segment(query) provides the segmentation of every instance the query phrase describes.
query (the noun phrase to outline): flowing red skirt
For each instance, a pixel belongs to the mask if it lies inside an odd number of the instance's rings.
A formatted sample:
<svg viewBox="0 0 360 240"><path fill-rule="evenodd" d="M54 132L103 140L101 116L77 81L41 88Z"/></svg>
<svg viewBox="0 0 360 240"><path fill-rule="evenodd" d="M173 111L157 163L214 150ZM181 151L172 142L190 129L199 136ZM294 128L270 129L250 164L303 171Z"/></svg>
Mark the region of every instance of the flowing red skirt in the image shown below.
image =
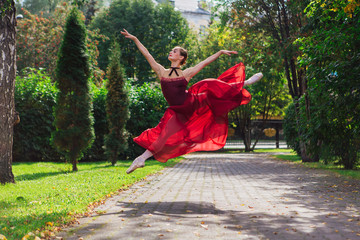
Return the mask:
<svg viewBox="0 0 360 240"><path fill-rule="evenodd" d="M226 71L216 79L205 79L195 84L189 88L187 98L183 104L168 107L163 116L159 124L154 128L148 129L139 136L133 139L136 143L152 152L155 159L161 162L165 162L169 159L192 152L199 151L212 151L220 149L225 145L228 129L228 112L241 105L246 104L251 100L251 95L243 86L245 79L245 68L243 63L239 63Z"/></svg>

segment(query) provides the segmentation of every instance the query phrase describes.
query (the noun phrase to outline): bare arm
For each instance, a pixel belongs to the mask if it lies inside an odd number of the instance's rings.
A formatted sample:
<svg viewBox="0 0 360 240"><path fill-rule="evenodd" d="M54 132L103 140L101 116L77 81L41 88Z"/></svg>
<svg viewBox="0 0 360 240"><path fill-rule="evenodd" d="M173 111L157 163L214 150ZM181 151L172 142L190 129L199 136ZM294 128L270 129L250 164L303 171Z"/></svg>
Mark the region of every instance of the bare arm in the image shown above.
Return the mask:
<svg viewBox="0 0 360 240"><path fill-rule="evenodd" d="M183 72L186 79L188 80L190 79L206 66L217 59L217 58L223 54L229 55L230 56L232 54L237 54L237 52L235 51L222 50L218 52L209 57L203 61L199 63L195 66L184 70Z"/></svg>
<svg viewBox="0 0 360 240"><path fill-rule="evenodd" d="M149 63L151 67L160 78L161 74L161 73L164 69L164 67L157 63L153 57L145 47L137 38L137 37L129 33L128 33L124 28L122 32L121 30L121 34L130 39L133 40L136 45L140 51Z"/></svg>

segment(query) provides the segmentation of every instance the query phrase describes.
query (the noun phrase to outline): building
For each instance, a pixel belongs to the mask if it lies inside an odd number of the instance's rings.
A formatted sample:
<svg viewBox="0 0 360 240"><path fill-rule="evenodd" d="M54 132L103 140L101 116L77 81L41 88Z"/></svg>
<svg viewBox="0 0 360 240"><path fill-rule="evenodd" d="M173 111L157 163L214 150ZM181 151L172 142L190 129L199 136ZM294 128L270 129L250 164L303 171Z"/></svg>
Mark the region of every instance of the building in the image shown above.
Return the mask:
<svg viewBox="0 0 360 240"><path fill-rule="evenodd" d="M204 32L207 27L209 26L211 18L211 13L203 8L202 7L203 4L206 4L206 1L190 0L152 0L156 3L170 2L175 8L176 10L180 11L183 17L189 22L189 26L200 33L200 34Z"/></svg>

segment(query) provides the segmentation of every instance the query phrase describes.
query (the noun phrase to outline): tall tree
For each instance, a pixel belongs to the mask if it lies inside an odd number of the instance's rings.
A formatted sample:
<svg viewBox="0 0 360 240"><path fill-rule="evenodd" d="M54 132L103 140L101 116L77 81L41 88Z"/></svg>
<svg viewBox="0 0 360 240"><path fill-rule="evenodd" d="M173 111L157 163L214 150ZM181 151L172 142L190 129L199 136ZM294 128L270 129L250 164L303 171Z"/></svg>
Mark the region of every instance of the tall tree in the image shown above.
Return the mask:
<svg viewBox="0 0 360 240"><path fill-rule="evenodd" d="M306 138L315 140L316 144L314 148L309 149L313 152L319 152L322 158L329 162L334 158L347 169L354 168L359 160L360 144L360 64L360 2L340 0L328 1L315 0L307 7L306 11L309 21L305 28L307 34L298 40L303 52L299 62L307 67L307 72L309 89L308 94L311 101L311 121L303 121L301 128L306 130Z"/></svg>
<svg viewBox="0 0 360 240"><path fill-rule="evenodd" d="M14 91L16 71L16 54L15 41L16 31L15 27L16 25L16 11L13 0L0 1L0 70L0 144L0 184L10 183L14 183L14 176L12 172L12 159L13 137L13 128L15 121L15 116Z"/></svg>
<svg viewBox="0 0 360 240"><path fill-rule="evenodd" d="M120 36L120 32L124 27L131 33L137 36L153 55L159 63L164 65L168 64L167 56L169 51L177 45L182 45L185 43L189 29L187 22L182 16L180 12L175 10L170 4L158 4L156 7L151 0L116 0L111 2L110 7L105 9L97 14L90 25L90 27L100 29L100 33L110 37L116 36L120 46L122 59L127 77L136 77L141 81L145 81L155 78L155 76L146 60L132 42ZM109 62L110 48L111 40L98 43L100 52L99 61L99 67L105 70Z"/></svg>
<svg viewBox="0 0 360 240"><path fill-rule="evenodd" d="M56 73L56 84L59 90L57 97L57 104L55 108L55 123L56 129L52 137L54 145L65 154L66 159L70 161L73 165L73 171L77 171L77 161L82 157L83 151L90 147L94 136L92 124L93 120L91 114L91 97L89 91L89 75L90 75L88 58L86 46L86 32L84 22L80 13L77 8L73 8L68 17L66 23L63 41L59 51Z"/></svg>
<svg viewBox="0 0 360 240"><path fill-rule="evenodd" d="M112 54L107 72L108 78L107 84L106 86L108 91L106 101L106 110L108 122L109 132L105 138L106 154L109 161L111 161L112 165L115 165L120 153L124 152L127 147L127 133L125 129L126 123L129 117L129 112L128 107L129 103L126 91L125 90L125 83L123 75L124 75L123 70L120 64L120 49L118 44L115 41L112 48Z"/></svg>
<svg viewBox="0 0 360 240"><path fill-rule="evenodd" d="M231 1L229 0L225 2L230 4L231 11L229 16L222 18L231 22L233 28L250 28L254 31L267 36L272 37L274 46L280 50L281 57L283 62L283 66L288 85L289 92L293 99L295 105L296 119L297 125L300 125L299 100L303 95L305 97L307 109L309 112L309 104L307 96L305 94L307 86L307 81L305 75L305 68L300 66L297 62L297 58L301 55L298 47L294 42L299 36L301 29L306 22L306 18L304 14L304 10L309 2L297 0L293 1L277 0L241 0ZM303 133L299 127L298 136L300 140L301 157L303 161L313 161L306 150L307 144L303 137Z"/></svg>

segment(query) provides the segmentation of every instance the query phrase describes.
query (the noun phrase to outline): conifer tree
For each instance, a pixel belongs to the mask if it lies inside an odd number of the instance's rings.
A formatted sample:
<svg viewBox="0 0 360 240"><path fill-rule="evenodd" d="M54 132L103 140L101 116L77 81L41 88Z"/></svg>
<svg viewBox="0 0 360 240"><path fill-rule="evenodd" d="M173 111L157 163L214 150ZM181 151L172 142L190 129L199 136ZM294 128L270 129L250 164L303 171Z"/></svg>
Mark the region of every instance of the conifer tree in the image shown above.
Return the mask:
<svg viewBox="0 0 360 240"><path fill-rule="evenodd" d="M119 155L127 149L127 139L128 137L125 128L126 123L129 117L129 112L128 107L129 103L127 94L124 88L125 87L123 75L124 75L123 70L120 64L120 49L118 44L114 41L112 49L112 55L110 58L110 62L107 70L108 80L106 86L108 91L106 101L106 108L109 131L105 138L106 154L109 161L111 161L112 165L116 165L115 164Z"/></svg>
<svg viewBox="0 0 360 240"><path fill-rule="evenodd" d="M56 72L56 84L59 90L57 97L57 104L54 110L55 119L54 124L56 128L52 135L52 142L65 156L67 160L73 164L73 171L77 171L77 162L82 156L84 151L90 147L94 136L93 126L93 119L91 115L91 97L89 91L89 66L86 45L86 34L84 22L78 9L73 8L67 18L63 40L59 50Z"/></svg>

